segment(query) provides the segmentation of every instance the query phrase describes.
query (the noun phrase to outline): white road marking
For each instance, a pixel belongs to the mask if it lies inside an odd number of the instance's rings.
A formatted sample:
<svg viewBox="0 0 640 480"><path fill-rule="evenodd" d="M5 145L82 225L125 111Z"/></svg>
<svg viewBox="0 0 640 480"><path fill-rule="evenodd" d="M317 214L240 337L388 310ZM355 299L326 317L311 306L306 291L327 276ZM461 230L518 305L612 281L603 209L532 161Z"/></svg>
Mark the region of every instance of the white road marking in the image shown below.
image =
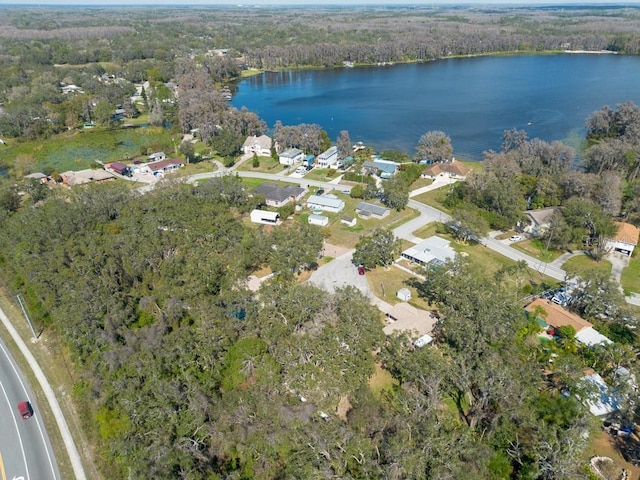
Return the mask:
<svg viewBox="0 0 640 480"><path fill-rule="evenodd" d="M28 467L24 448L21 436L18 428L18 424L16 420L15 414L13 412L13 408L7 394L3 384L0 381L0 387L9 406L12 413L11 417L13 420L15 426L18 439L20 446L25 467L26 475L27 480L30 479L28 471Z"/></svg>
<svg viewBox="0 0 640 480"><path fill-rule="evenodd" d="M48 459L52 473L52 478L56 480L56 473L52 457L46 442L44 432L38 415L34 413L33 418L34 416L38 427L45 451L46 451ZM28 398L28 393L26 388L23 382L21 377L18 372L15 365L11 360L3 345L0 343L0 347L5 355L11 366L22 387L26 397L31 402L31 398Z"/></svg>

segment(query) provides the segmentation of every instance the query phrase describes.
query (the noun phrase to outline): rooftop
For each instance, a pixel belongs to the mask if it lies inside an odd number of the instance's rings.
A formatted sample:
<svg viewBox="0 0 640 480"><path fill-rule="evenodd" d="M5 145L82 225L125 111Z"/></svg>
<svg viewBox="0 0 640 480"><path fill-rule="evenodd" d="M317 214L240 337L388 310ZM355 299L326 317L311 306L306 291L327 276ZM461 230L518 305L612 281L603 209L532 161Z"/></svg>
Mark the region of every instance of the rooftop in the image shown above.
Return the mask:
<svg viewBox="0 0 640 480"><path fill-rule="evenodd" d="M578 316L568 311L559 305L545 299L538 298L524 308L529 312L535 313L536 307L541 307L546 313L546 315L542 315L542 319L547 323L553 327L572 326L577 333L592 327L592 324Z"/></svg>

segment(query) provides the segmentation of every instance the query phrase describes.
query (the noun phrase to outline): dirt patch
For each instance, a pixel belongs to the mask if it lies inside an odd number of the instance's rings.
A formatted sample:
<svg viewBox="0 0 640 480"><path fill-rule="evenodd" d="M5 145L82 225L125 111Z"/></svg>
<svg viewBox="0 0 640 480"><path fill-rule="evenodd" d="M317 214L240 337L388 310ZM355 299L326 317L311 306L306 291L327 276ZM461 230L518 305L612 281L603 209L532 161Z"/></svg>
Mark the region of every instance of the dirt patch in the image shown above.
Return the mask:
<svg viewBox="0 0 640 480"><path fill-rule="evenodd" d="M352 250L346 247L335 245L326 242L324 243L323 252L325 257L329 257L336 258L341 256Z"/></svg>
<svg viewBox="0 0 640 480"><path fill-rule="evenodd" d="M605 431L601 431L598 435L593 438L590 445L589 450L593 455L605 456L611 458L616 466L627 471L629 480L640 480L640 467L634 466L625 460L620 451L620 438L611 436L610 434ZM637 444L637 439L634 437L627 440L632 441Z"/></svg>

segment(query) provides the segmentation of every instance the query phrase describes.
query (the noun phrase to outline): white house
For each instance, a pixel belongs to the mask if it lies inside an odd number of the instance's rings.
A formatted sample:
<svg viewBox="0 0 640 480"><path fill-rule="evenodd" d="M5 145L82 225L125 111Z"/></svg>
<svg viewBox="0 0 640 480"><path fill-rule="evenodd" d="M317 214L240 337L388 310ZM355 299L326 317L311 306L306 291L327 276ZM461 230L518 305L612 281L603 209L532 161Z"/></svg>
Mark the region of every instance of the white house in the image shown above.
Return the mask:
<svg viewBox="0 0 640 480"><path fill-rule="evenodd" d="M335 213L342 211L346 203L342 200L337 198L329 198L316 195L311 195L307 200L307 207L312 210L316 210L329 211Z"/></svg>
<svg viewBox="0 0 640 480"><path fill-rule="evenodd" d="M341 223L347 226L348 227L353 227L357 224L357 219L355 217L344 215L341 219Z"/></svg>
<svg viewBox="0 0 640 480"><path fill-rule="evenodd" d="M634 225L624 222L615 222L616 226L618 229L616 235L607 241L607 248L612 251L620 252L631 257L632 254L635 247L638 243L640 235L640 230Z"/></svg>
<svg viewBox="0 0 640 480"><path fill-rule="evenodd" d="M278 212L273 212L255 209L250 213L251 222L254 223L264 224L271 225L278 225L280 222L280 216Z"/></svg>
<svg viewBox="0 0 640 480"><path fill-rule="evenodd" d="M279 154L279 164L290 166L296 163L300 162L305 159L305 155L303 151L299 149L295 148L290 148Z"/></svg>
<svg viewBox="0 0 640 480"><path fill-rule="evenodd" d="M255 153L259 155L269 156L271 152L272 139L266 135L262 135L258 137L256 135L247 137L242 147L242 150L245 154L250 153Z"/></svg>
<svg viewBox="0 0 640 480"><path fill-rule="evenodd" d="M410 261L424 266L429 265L441 265L455 258L456 252L449 246L451 242L436 236L432 236L413 246L402 252L401 256Z"/></svg>
<svg viewBox="0 0 640 480"><path fill-rule="evenodd" d="M321 227L327 226L329 222L329 218L327 216L315 214L311 214L308 218L308 223L314 225L323 226Z"/></svg>
<svg viewBox="0 0 640 480"><path fill-rule="evenodd" d="M153 162L165 160L167 157L165 153L166 152L160 151L162 152L157 152L153 153L150 155L148 157L149 162Z"/></svg>
<svg viewBox="0 0 640 480"><path fill-rule="evenodd" d="M338 159L338 151L337 146L332 146L327 150L316 157L316 163L319 168L327 168L337 163Z"/></svg>

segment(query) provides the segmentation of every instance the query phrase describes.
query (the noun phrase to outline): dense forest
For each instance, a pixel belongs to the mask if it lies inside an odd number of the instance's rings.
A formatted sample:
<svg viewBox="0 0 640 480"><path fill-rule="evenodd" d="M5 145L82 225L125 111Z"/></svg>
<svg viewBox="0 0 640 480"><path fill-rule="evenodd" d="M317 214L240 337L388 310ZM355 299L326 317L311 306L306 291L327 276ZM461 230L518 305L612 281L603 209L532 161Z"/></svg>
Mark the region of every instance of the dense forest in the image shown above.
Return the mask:
<svg viewBox="0 0 640 480"><path fill-rule="evenodd" d="M72 392L104 478L352 479L560 479L585 478L586 443L598 426L579 399L589 394L580 379L586 366L599 372L620 396L620 417L626 421L637 421L637 395L616 372L620 366L637 373L635 326L618 287L605 274L594 272L581 283L581 301L572 307L615 342L592 348L577 344L570 331L561 331L557 343L540 343L535 315L524 314L522 299L549 286L534 283L524 264L509 265L491 275L464 258L427 272L412 284L440 317L431 347L417 349L407 336L384 337L382 315L358 289L348 288L330 294L299 280L317 266L326 232L295 219L274 229L251 226L246 214L263 202L232 174L197 185L165 180L144 195L117 182L69 190L22 179L40 166L39 149L71 141L88 127L84 140L106 134L119 149L127 142L114 137L139 121L157 129L163 141L141 146L138 156L162 147L195 162L209 154L232 165L245 136L263 134L270 128L254 113L229 107L228 96L245 68L341 67L344 61L359 63L424 61L447 56L577 49L639 53L639 11L635 8L297 8L49 9L4 7L0 11L0 113L1 169L9 178L0 178L0 277L12 293L22 293L35 320L70 350L77 378ZM570 146L529 138L520 130L505 131L501 150L484 152L484 167L450 189L443 200L454 220L441 231L466 242L491 230L519 228L525 209L559 207L540 243L548 250L581 249L598 261L607 253L602 247L615 230L614 219L640 225L640 108L630 102L604 108L587 117L587 137L579 162ZM410 187L425 167L417 162L447 160L455 149L445 132L433 131L420 137L415 153L393 153L406 162L381 190L363 173L351 196L379 200L398 211L407 207ZM277 125L269 131L282 144L317 154L332 143L320 125ZM389 231L379 230L364 236L357 252L368 269L392 263L400 244ZM248 290L246 278L260 269L277 273L257 291ZM388 244L392 250L369 264L365 246ZM335 140L343 158L351 148L347 131ZM175 140L197 131L197 145ZM45 165L45 172L56 179L55 165ZM372 378L383 379L383 388L374 388ZM22 144L31 151L13 155Z"/></svg>

